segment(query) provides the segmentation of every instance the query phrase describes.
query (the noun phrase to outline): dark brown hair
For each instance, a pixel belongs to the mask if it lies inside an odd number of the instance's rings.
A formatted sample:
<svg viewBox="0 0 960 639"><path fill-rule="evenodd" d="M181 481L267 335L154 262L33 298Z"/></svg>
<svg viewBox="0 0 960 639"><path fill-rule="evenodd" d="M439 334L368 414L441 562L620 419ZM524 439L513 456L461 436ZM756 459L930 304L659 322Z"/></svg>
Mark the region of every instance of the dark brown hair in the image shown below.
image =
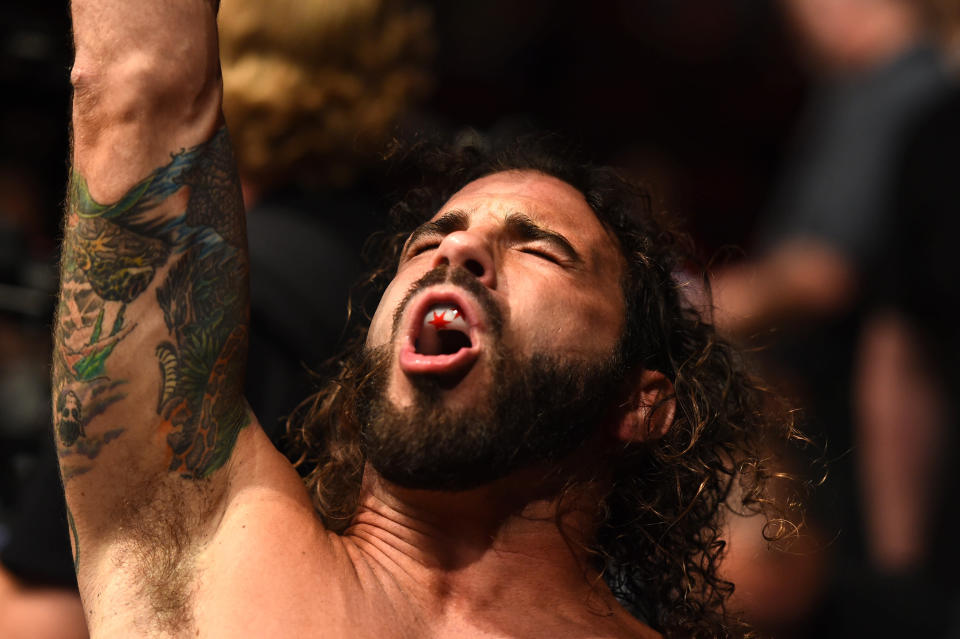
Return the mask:
<svg viewBox="0 0 960 639"><path fill-rule="evenodd" d="M667 216L654 210L647 192L622 178L616 171L573 160L569 148L550 138L540 137L495 150L476 143L449 148L421 143L402 153L401 159L413 164L422 180L391 211L394 227L380 245L381 264L367 283L378 293L394 273L402 240L413 227L431 217L454 192L478 177L506 170L535 170L561 179L581 191L600 221L617 238L628 266L622 284L628 314L620 354L629 370L650 369L665 373L675 388L676 416L667 434L657 441L628 448L615 460L613 488L600 506L598 536L590 550L614 593L636 614L667 635L714 638L732 633L736 624L726 617L725 604L733 588L717 574L724 545L720 534L726 502L736 500L732 508L752 513L769 509L765 486L772 475L765 452L772 442L798 438L792 423L760 383L750 374L740 354L717 335L709 319L687 302L679 274L690 258L690 243ZM342 532L355 512L364 462L353 399L369 375L358 366L359 341L337 363L336 377L303 404L291 427L301 464L311 469L306 480L317 509L328 527ZM780 525L771 537L788 529Z"/></svg>

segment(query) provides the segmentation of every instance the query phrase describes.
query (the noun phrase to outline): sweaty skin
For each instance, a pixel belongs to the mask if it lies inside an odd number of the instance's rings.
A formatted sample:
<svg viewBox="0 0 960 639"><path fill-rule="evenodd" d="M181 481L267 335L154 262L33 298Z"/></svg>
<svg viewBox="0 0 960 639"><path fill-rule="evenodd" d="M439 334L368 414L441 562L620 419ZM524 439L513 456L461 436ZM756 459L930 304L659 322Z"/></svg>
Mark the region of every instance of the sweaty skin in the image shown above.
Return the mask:
<svg viewBox="0 0 960 639"><path fill-rule="evenodd" d="M60 401L59 448L85 614L93 637L595 637L651 637L657 634L627 614L588 563L577 542L589 540L597 495L586 493L562 519L563 534L555 521L557 504L541 480L542 469L524 470L475 490L455 494L400 489L366 468L360 510L343 536L324 530L297 473L269 442L241 396L247 336L246 250L242 202L227 135L221 124L214 3L200 0L160 3L125 0L75 0L72 5L75 41L72 180L66 212L62 288L55 332L54 409ZM434 218L448 223L427 228L411 243L374 319L368 342L400 351L405 335L391 338L394 314L408 287L438 263L467 268L490 292L504 315L503 340L523 353L545 352L585 361L610 351L622 328L621 260L615 244L575 188L532 171L490 175L463 188ZM483 315L473 329L478 357L445 401L466 406L488 382ZM410 375L395 358L388 394L398 406L410 401ZM423 294L443 294L450 284L440 284Z"/></svg>

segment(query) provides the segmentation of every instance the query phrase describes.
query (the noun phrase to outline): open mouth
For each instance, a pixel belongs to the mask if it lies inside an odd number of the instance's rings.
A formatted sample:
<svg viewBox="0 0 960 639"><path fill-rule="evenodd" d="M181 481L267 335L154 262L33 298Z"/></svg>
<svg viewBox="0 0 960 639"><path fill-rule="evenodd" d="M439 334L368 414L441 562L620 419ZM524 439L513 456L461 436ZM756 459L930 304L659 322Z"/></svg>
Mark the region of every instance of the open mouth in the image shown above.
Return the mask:
<svg viewBox="0 0 960 639"><path fill-rule="evenodd" d="M429 356L442 355L452 355L462 349L473 347L472 341L469 334L470 330L460 309L455 305L448 303L442 303L431 306L423 317L419 335L415 341L414 347L416 353Z"/></svg>
<svg viewBox="0 0 960 639"><path fill-rule="evenodd" d="M479 356L480 346L477 340L478 325L475 309L469 305L469 301L456 294L429 294L412 309L408 326L406 343L400 351L400 367L407 375L428 375L440 377L460 378L468 371Z"/></svg>

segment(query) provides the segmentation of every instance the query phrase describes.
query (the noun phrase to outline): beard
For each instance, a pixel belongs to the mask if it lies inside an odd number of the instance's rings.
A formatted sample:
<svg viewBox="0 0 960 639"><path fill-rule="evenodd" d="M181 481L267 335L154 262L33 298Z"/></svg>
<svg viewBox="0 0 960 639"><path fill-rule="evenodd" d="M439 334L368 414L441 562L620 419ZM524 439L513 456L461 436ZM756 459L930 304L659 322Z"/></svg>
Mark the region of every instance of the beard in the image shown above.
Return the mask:
<svg viewBox="0 0 960 639"><path fill-rule="evenodd" d="M487 290L471 275L456 268L450 272L450 280L471 292L485 309L492 327L486 361L491 379L472 408L447 406L443 382L427 377L413 378L413 403L407 408L396 407L388 398L387 387L393 363L390 346L364 351L362 366L369 374L355 406L361 424L362 442L367 460L384 479L406 488L458 491L479 487L521 469L539 465L550 469L579 448L607 416L621 387L622 371L616 349L596 363L571 362L543 354L522 358L504 345L501 335L502 317ZM433 270L412 288L400 308L420 289L438 281L441 275Z"/></svg>

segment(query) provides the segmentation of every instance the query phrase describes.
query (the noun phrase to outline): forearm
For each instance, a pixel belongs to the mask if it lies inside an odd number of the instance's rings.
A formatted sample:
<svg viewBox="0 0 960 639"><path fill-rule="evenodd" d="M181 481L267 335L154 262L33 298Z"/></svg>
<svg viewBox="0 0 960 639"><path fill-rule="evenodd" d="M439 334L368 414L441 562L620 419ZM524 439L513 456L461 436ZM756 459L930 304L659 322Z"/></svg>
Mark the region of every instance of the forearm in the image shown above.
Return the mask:
<svg viewBox="0 0 960 639"><path fill-rule="evenodd" d="M219 74L217 70L214 10L207 1L73 3L77 59L74 71L74 140L61 263L61 288L55 331L53 394L56 434L75 545L104 544L141 526L151 501L166 497L167 517L194 506L185 495L197 493L183 483L211 477L228 459L239 431L249 421L241 395L247 331L247 263L242 201L226 130L221 130Z"/></svg>
<svg viewBox="0 0 960 639"><path fill-rule="evenodd" d="M94 198L102 202L118 200L130 186L167 161L171 152L207 141L219 125L221 92L217 48L215 12L211 0L178 0L174 2L143 2L124 0L73 0L72 5L75 58L70 79L74 85L73 120L73 169L85 177Z"/></svg>
<svg viewBox="0 0 960 639"><path fill-rule="evenodd" d="M715 319L718 329L729 337L741 339L752 337L757 333L805 322L841 312L850 304L856 293L856 274L850 261L828 245L806 240L786 242L763 258L730 267L711 276L715 306Z"/></svg>
<svg viewBox="0 0 960 639"><path fill-rule="evenodd" d="M868 545L875 568L888 573L908 573L923 568L934 517L943 447L947 439L944 399L945 395L915 329L906 318L893 311L882 311L869 318L862 329L855 378L855 398L858 454Z"/></svg>

